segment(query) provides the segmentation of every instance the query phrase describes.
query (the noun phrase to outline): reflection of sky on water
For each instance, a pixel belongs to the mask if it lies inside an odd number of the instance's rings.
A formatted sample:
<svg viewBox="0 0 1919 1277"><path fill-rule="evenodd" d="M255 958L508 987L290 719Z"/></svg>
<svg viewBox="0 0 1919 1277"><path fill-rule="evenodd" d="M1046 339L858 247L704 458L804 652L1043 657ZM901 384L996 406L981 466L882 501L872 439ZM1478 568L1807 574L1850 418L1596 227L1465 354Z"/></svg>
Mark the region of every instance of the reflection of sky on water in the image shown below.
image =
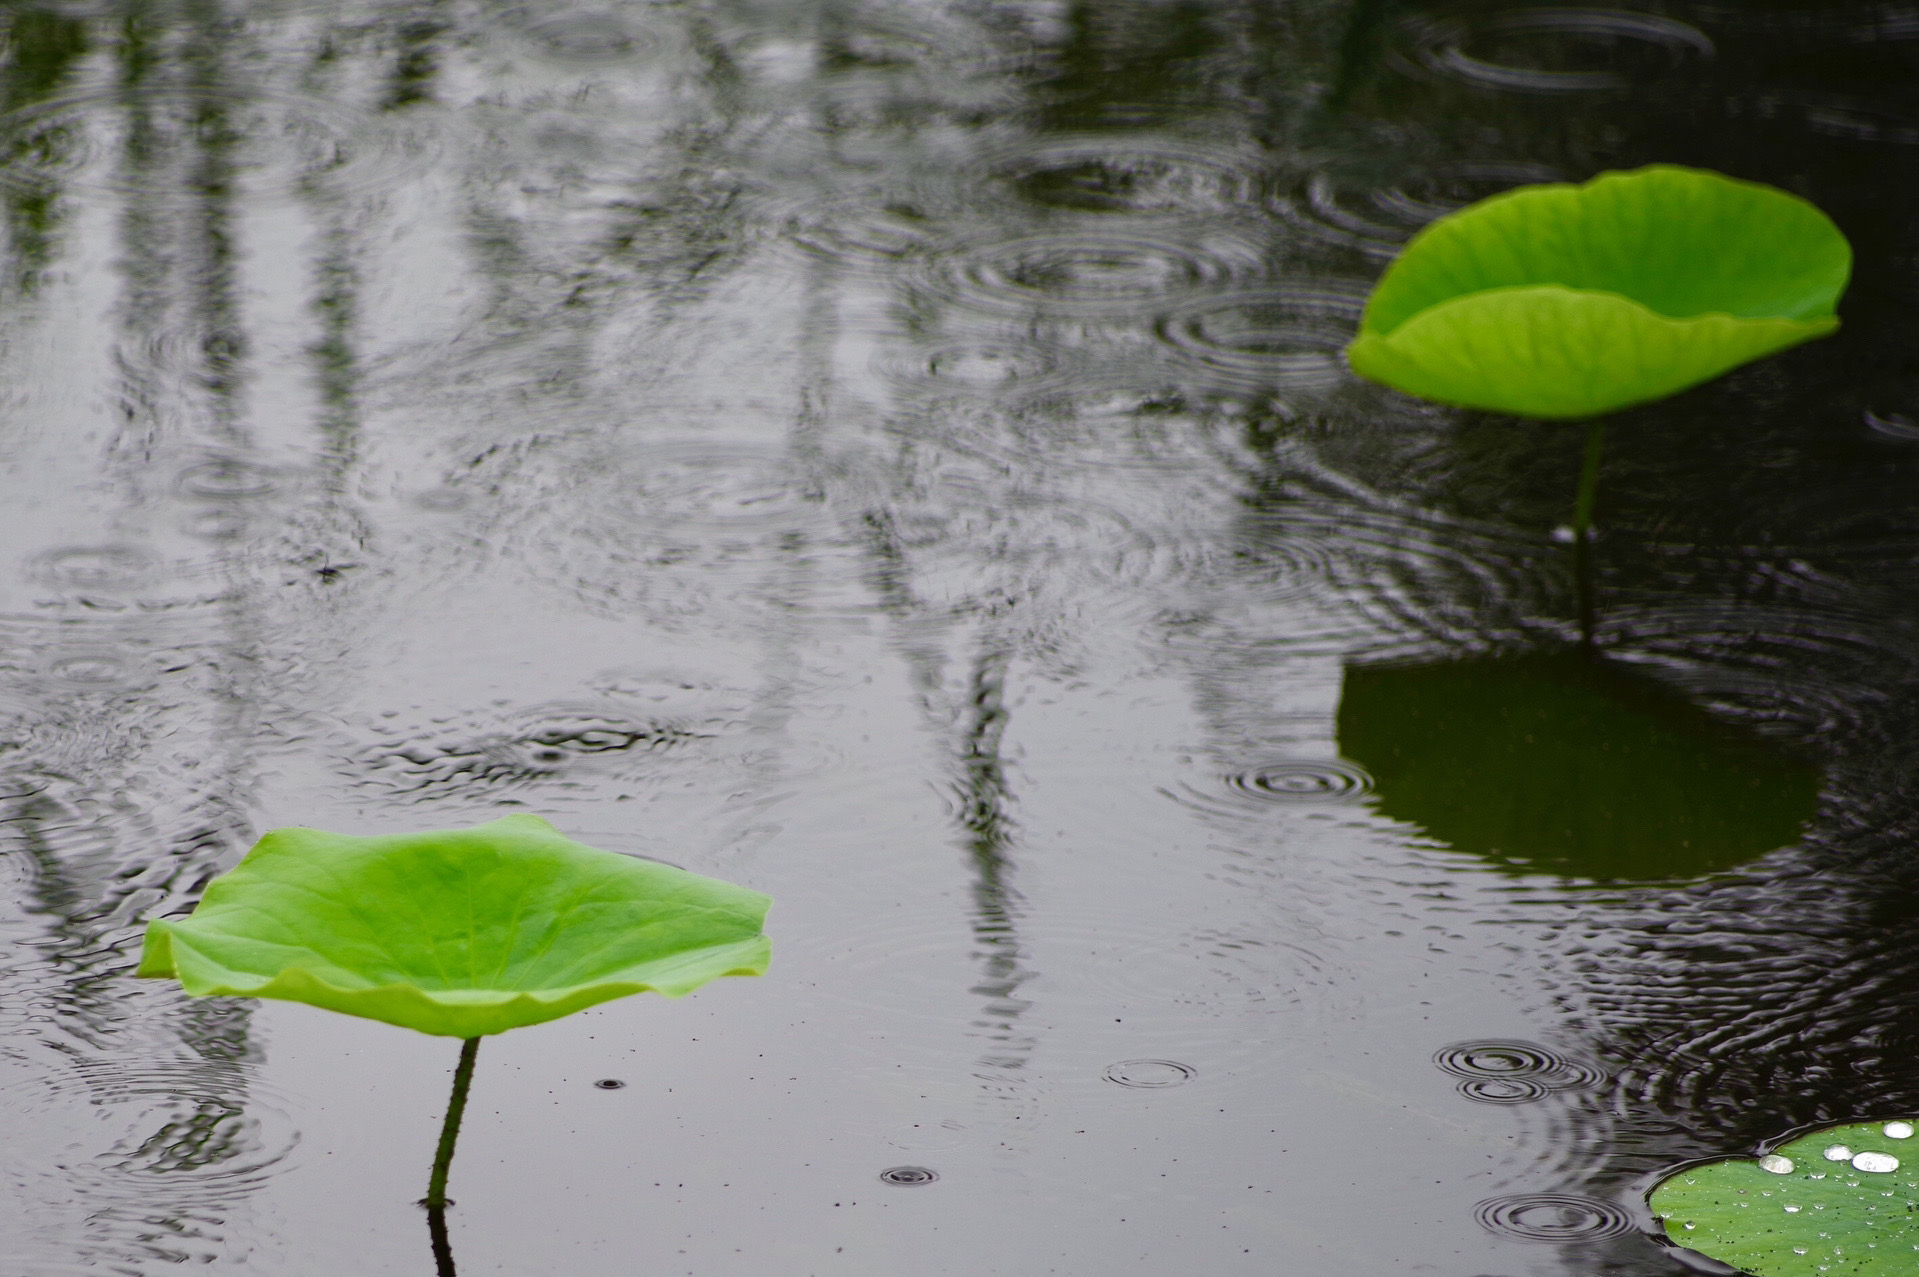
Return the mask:
<svg viewBox="0 0 1919 1277"><path fill-rule="evenodd" d="M453 1056L443 1043L297 1008L194 1004L125 978L141 918L185 905L262 827L295 822L360 831L539 810L585 841L738 879L777 895L775 973L678 1002L626 1002L488 1044L455 1173L455 1250L475 1270L771 1272L1268 1272L1304 1261L1339 1271L1664 1271L1627 1221L1635 1176L1813 1121L1913 1105L1907 698L1912 574L1909 341L1902 44L1857 39L1885 10L1442 9L1390 4L1022 9L314 6L10 10L0 114L0 366L8 443L0 517L0 880L10 885L0 995L5 1267L28 1273L194 1261L266 1272L417 1272L426 1257L416 1200ZM1833 209L1864 262L1842 336L1609 424L1598 546L1601 644L1738 730L1825 769L1825 799L1806 836L1695 885L1571 882L1420 835L1337 728L1347 671L1551 651L1574 634L1564 525L1579 457L1573 432L1443 413L1349 380L1335 354L1380 263L1432 217L1510 185L1658 158L1785 183Z"/></svg>

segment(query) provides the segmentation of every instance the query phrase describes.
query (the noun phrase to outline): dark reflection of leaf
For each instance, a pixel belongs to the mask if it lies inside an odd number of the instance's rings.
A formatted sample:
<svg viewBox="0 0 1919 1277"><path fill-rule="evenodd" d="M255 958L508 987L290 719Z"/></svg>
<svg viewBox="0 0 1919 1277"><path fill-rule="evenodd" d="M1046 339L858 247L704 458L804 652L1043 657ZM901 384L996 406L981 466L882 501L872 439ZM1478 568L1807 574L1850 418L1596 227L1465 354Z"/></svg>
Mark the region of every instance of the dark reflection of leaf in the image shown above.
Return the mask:
<svg viewBox="0 0 1919 1277"><path fill-rule="evenodd" d="M88 50L86 24L81 20L31 9L11 14L3 43L9 55L4 74L0 74L0 101L10 113L46 99L59 88ZM11 190L6 197L6 220L21 287L31 290L52 260L59 221L59 189ZM29 160L36 148L58 147L63 140L56 137L25 138L0 145L0 160Z"/></svg>
<svg viewBox="0 0 1919 1277"><path fill-rule="evenodd" d="M1380 810L1454 846L1514 871L1603 880L1688 879L1729 868L1796 841L1818 806L1819 771L1729 725L1642 675L1571 653L1409 666L1348 668L1338 719L1340 749L1375 777Z"/></svg>

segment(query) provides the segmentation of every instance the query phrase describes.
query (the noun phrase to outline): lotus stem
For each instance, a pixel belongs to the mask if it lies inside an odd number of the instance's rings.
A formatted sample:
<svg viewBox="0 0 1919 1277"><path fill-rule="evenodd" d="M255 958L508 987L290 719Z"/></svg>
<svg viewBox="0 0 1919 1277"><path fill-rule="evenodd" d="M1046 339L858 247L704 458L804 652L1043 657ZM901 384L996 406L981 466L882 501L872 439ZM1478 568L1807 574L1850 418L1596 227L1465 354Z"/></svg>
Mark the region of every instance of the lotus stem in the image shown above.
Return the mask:
<svg viewBox="0 0 1919 1277"><path fill-rule="evenodd" d="M1603 444L1603 419L1594 419L1589 423L1582 468L1577 493L1573 529L1573 555L1582 651L1589 656L1594 652L1595 614L1591 527Z"/></svg>
<svg viewBox="0 0 1919 1277"><path fill-rule="evenodd" d="M436 1267L436 1277L457 1277L447 1227L444 1207L428 1207L431 1245Z"/></svg>
<svg viewBox="0 0 1919 1277"><path fill-rule="evenodd" d="M480 1038L464 1038L427 1194L423 1204L432 1212L443 1212L447 1204L446 1185L474 1069ZM445 1221L441 1215L441 1227L443 1231Z"/></svg>

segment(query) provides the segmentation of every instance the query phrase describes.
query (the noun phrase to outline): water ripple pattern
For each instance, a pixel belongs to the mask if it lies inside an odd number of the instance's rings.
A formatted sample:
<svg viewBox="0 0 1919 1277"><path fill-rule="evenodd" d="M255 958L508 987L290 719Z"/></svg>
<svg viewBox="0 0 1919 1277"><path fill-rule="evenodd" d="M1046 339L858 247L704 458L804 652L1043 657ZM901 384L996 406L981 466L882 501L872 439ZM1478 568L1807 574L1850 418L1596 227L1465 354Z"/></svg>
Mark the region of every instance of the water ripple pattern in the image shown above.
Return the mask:
<svg viewBox="0 0 1919 1277"><path fill-rule="evenodd" d="M1607 1077L1601 1069L1534 1043L1510 1040L1479 1040L1452 1044L1435 1054L1434 1063L1444 1071L1461 1079L1457 1088L1464 1098L1490 1104L1518 1104L1538 1100L1558 1091L1588 1088L1599 1085Z"/></svg>
<svg viewBox="0 0 1919 1277"><path fill-rule="evenodd" d="M428 1239L413 1210L452 1060L443 1043L129 978L148 920L185 913L269 826L417 830L532 809L588 844L734 877L779 899L774 978L591 1013L482 1060L473 1139L547 1160L460 1155L462 1209L451 1244L472 1271L726 1273L873 1270L874 1206L892 1250L958 1273L1272 1274L1324 1243L1338 1272L1635 1272L1659 1260L1629 1228L1636 1179L1836 1119L1919 1114L1919 317L1918 0L1497 0L1315 4L657 3L652 0L20 0L0 19L0 544L0 1273L422 1272ZM1818 804L1774 846L1707 878L1598 881L1513 873L1403 822L1341 749L1338 706L1366 666L1565 653L1580 638L1567 524L1580 472L1581 431L1431 405L1350 375L1341 357L1383 266L1437 219L1512 188L1666 160L1786 187L1832 213L1859 254L1843 332L1607 422L1594 551L1597 659L1646 674L1819 772Z"/></svg>
<svg viewBox="0 0 1919 1277"><path fill-rule="evenodd" d="M529 786L575 784L601 774L628 775L656 768L679 753L741 727L725 710L689 715L641 716L620 705L583 703L532 707L514 714L469 716L422 733L382 724L370 729L376 735L394 738L365 746L349 762L358 784L382 789L405 801L470 800L478 791L512 791Z"/></svg>
<svg viewBox="0 0 1919 1277"><path fill-rule="evenodd" d="M1004 402L1009 395L1042 395L1069 383L1060 376L1060 355L1049 348L1028 343L947 341L927 346L884 350L874 360L876 371L902 388L924 394L990 398Z"/></svg>
<svg viewBox="0 0 1919 1277"><path fill-rule="evenodd" d="M141 547L123 544L109 544L96 546L69 546L47 551L35 557L30 567L32 575L48 584L95 593L121 593L131 591L154 582L165 570L156 555Z"/></svg>
<svg viewBox="0 0 1919 1277"><path fill-rule="evenodd" d="M1864 147L1893 146L1903 148L1919 145L1919 111L1846 92L1769 86L1740 94L1728 102L1728 113L1757 127L1786 122L1813 134Z"/></svg>
<svg viewBox="0 0 1919 1277"><path fill-rule="evenodd" d="M1264 290L1245 290L1200 296L1180 302L1164 311L1155 325L1161 338L1204 371L1215 384L1255 390L1304 390L1330 387L1347 378L1343 351L1356 332L1365 304L1366 290L1356 282L1289 280Z"/></svg>
<svg viewBox="0 0 1919 1277"><path fill-rule="evenodd" d="M533 53L561 64L597 67L634 62L656 55L669 43L670 35L659 26L643 20L643 9L633 6L586 6L549 9L535 5L508 13L507 25Z"/></svg>
<svg viewBox="0 0 1919 1277"><path fill-rule="evenodd" d="M1258 187L1251 170L1256 157L1169 137L1052 134L1009 148L1009 154L986 161L987 171L1033 205L1066 212L1144 215L1236 214L1249 207Z"/></svg>
<svg viewBox="0 0 1919 1277"><path fill-rule="evenodd" d="M934 298L970 310L1001 316L1044 314L1096 318L1137 317L1140 310L1187 291L1224 285L1259 273L1263 266L1257 246L1236 236L1198 228L1186 239L1149 230L1093 229L1041 232L1003 240L963 243L929 254L913 281L918 290Z"/></svg>
<svg viewBox="0 0 1919 1277"><path fill-rule="evenodd" d="M234 184L249 198L278 200L295 197L306 184L319 183L337 191L388 189L432 163L434 138L414 121L403 125L358 111L338 100L282 93L254 93L238 88L112 88L66 93L0 117L0 140L10 161L0 165L0 185L28 196L75 190L159 198L181 198L193 185L175 166L196 150L192 143L214 127L234 144ZM137 130L144 162L136 167L121 162Z"/></svg>
<svg viewBox="0 0 1919 1277"><path fill-rule="evenodd" d="M1355 177L1317 171L1284 184L1268 199L1272 210L1310 238L1355 250L1375 261L1391 260L1415 232L1438 218L1477 201L1521 185L1564 180L1567 174L1551 166L1521 161L1459 162L1431 166L1391 182L1375 184Z"/></svg>
<svg viewBox="0 0 1919 1277"><path fill-rule="evenodd" d="M494 457L468 481L491 481L512 491L514 500L474 510L473 529L491 543L524 545L525 568L543 587L560 589L575 602L613 616L640 613L674 625L709 619L715 608L737 619L759 611L754 595L762 548L783 538L828 539L836 533L808 466L781 449L722 439L657 438L637 446L613 447L584 432L532 455L516 453Z"/></svg>
<svg viewBox="0 0 1919 1277"><path fill-rule="evenodd" d="M1020 927L1021 965L1031 972L1017 993L1023 1004L1093 1007L1124 1022L1113 1031L1126 1035L1113 1053L1136 1052L1141 1060L1186 1059L1186 1067L1213 1076L1218 1065L1267 1059L1306 1024L1342 1008L1342 972L1330 958L1309 949L1244 931L1223 929L1183 934L1103 911L1055 901ZM852 1044L897 1056L902 1023L919 1022L915 1034L939 1026L980 982L975 969L981 942L951 911L915 909L906 915L864 921L847 936L797 936L787 944L798 968L820 972L800 996L804 1000L842 1007L885 1037L851 1037Z"/></svg>
<svg viewBox="0 0 1919 1277"><path fill-rule="evenodd" d="M1635 1228L1631 1217L1622 1207L1596 1198L1560 1193L1507 1195L1483 1201L1475 1208L1475 1216L1488 1231L1520 1241L1552 1243L1586 1242L1625 1235Z"/></svg>
<svg viewBox="0 0 1919 1277"><path fill-rule="evenodd" d="M1109 1081L1131 1089L1161 1089L1179 1086L1193 1079L1199 1071L1191 1066L1176 1061L1157 1059L1134 1059L1116 1062L1105 1069L1102 1075Z"/></svg>
<svg viewBox="0 0 1919 1277"><path fill-rule="evenodd" d="M1612 93L1682 75L1717 53L1711 40L1694 26L1664 16L1616 10L1542 6L1501 11L1479 19L1412 19L1401 28L1405 48L1394 59L1399 68L1495 91L1540 95Z"/></svg>
<svg viewBox="0 0 1919 1277"><path fill-rule="evenodd" d="M835 189L825 192L797 181L771 190L748 193L756 219L789 248L815 260L855 270L891 267L931 252L940 240L940 224L934 212L948 201L946 193L935 188L871 191Z"/></svg>
<svg viewBox="0 0 1919 1277"><path fill-rule="evenodd" d="M1373 788L1373 779L1362 767L1344 760L1283 760L1229 774L1223 779L1231 793L1259 802L1282 805L1357 802L1369 795Z"/></svg>
<svg viewBox="0 0 1919 1277"><path fill-rule="evenodd" d="M236 1208L285 1164L300 1140L283 1099L263 1090L234 1062L214 1060L132 1061L97 1056L73 1061L71 1068L0 1086L0 1111L15 1132L1 1158L18 1193L57 1201L56 1212L82 1207L88 1217L74 1229L81 1252L211 1263L226 1255L225 1235ZM171 1227L156 1233L151 1220L166 1218Z"/></svg>

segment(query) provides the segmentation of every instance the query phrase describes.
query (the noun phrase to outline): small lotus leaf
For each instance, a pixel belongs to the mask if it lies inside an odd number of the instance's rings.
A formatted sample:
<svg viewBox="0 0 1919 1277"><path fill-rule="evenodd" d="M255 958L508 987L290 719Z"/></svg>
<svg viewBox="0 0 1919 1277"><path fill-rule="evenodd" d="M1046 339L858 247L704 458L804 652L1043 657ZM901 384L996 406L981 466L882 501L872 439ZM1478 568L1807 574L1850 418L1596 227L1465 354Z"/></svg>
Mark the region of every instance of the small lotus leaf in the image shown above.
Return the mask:
<svg viewBox="0 0 1919 1277"><path fill-rule="evenodd" d="M1553 184L1527 187L1480 202L1434 223L1411 242L1375 288L1348 360L1360 375L1439 402L1541 418L1591 417L1670 395L1750 361L1836 330L1834 310L1851 272L1851 247L1824 212L1786 192L1700 170L1654 165L1630 172L1604 174L1583 185Z"/></svg>
<svg viewBox="0 0 1919 1277"><path fill-rule="evenodd" d="M469 1038L551 1020L610 999L648 990L678 997L722 976L763 974L770 962L770 942L761 931L770 897L724 882L574 843L537 815L517 814L468 829L363 837L293 827L267 833L235 869L212 882L190 917L150 924L138 975L178 978L188 994L263 997L299 1001L439 1035Z"/></svg>
<svg viewBox="0 0 1919 1277"><path fill-rule="evenodd" d="M1650 1193L1650 1204L1673 1242L1758 1277L1901 1277L1919 1269L1919 1139L1912 1138L1913 1123L1870 1122L1831 1127L1795 1139L1764 1159L1725 1160L1691 1167L1664 1180Z"/></svg>

